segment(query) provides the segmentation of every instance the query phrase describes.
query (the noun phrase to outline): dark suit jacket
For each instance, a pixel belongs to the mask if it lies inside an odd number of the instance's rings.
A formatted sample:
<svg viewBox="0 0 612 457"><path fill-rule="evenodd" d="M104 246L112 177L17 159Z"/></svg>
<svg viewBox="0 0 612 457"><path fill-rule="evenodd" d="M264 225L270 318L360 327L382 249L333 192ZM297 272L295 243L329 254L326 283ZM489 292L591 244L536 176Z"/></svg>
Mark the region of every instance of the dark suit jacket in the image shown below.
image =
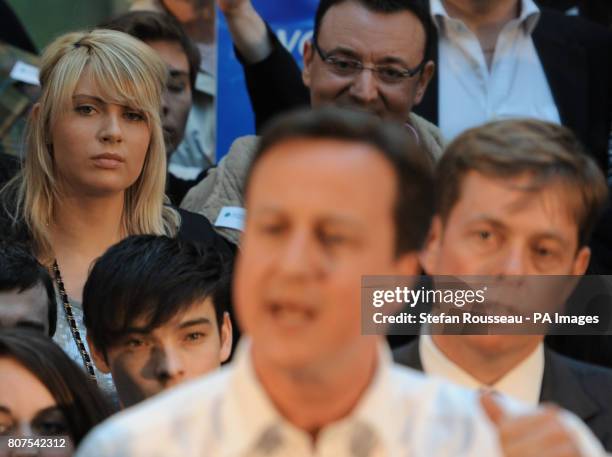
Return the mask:
<svg viewBox="0 0 612 457"><path fill-rule="evenodd" d="M602 443L608 452L612 451L612 370L580 362L560 355L546 348L545 353L545 362L540 401L554 403L580 417ZM406 345L393 351L395 362L417 370L424 371L419 353L418 339Z"/></svg>

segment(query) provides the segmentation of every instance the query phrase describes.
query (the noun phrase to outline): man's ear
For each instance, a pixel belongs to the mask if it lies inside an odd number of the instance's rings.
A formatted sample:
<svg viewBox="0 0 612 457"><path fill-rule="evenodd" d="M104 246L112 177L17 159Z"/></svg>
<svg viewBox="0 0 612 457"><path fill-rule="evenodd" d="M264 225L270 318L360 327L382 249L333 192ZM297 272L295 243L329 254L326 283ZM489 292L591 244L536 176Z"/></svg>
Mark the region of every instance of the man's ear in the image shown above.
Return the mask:
<svg viewBox="0 0 612 457"><path fill-rule="evenodd" d="M304 84L308 87L310 87L311 77L311 67L314 56L314 51L313 46L311 41L307 41L304 43L303 54L303 66L302 77Z"/></svg>
<svg viewBox="0 0 612 457"><path fill-rule="evenodd" d="M581 276L585 274L589 264L591 255L591 249L587 246L582 246L579 250L574 261L572 270L572 274Z"/></svg>
<svg viewBox="0 0 612 457"><path fill-rule="evenodd" d="M432 61L428 61L425 65L420 75L417 85L414 101L414 105L418 105L422 100L424 96L429 83L434 75L435 69L435 63Z"/></svg>
<svg viewBox="0 0 612 457"><path fill-rule="evenodd" d="M420 263L427 274L433 274L440 252L440 247L443 234L443 229L441 217L437 215L433 218L424 246L419 255Z"/></svg>
<svg viewBox="0 0 612 457"><path fill-rule="evenodd" d="M107 361L107 358L102 351L99 350L93 343L90 337L87 335L87 340L90 350L91 356L96 367L100 371L106 374L110 373L110 367Z"/></svg>
<svg viewBox="0 0 612 457"><path fill-rule="evenodd" d="M220 353L220 362L222 363L226 362L229 358L231 354L233 339L233 331L231 321L228 312L224 312L223 321L221 328L220 335L221 340Z"/></svg>

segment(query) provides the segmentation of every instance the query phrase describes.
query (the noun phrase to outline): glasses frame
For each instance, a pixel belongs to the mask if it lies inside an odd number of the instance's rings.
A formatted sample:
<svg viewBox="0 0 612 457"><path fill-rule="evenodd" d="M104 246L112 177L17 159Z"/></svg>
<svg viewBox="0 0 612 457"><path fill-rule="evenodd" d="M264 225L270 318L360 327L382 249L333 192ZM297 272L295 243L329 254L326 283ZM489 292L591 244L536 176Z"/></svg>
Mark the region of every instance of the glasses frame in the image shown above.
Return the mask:
<svg viewBox="0 0 612 457"><path fill-rule="evenodd" d="M401 83L406 79L411 78L423 71L424 67L427 62L425 56L420 64L413 69L406 69L402 71L398 71L402 78L395 83ZM312 42L313 47L323 62L329 65L333 65L334 56L331 56L320 48L315 39ZM355 69L360 73L364 70L371 70L381 80L381 70L379 70L379 66L365 66L360 60L354 60L354 62L360 64Z"/></svg>

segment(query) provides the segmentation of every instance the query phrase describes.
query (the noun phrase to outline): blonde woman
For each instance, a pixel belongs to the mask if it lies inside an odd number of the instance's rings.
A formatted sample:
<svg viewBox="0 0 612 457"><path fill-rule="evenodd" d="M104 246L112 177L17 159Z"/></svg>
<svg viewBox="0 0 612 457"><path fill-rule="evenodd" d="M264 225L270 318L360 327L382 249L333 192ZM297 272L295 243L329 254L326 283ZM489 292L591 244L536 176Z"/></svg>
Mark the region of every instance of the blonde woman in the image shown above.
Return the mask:
<svg viewBox="0 0 612 457"><path fill-rule="evenodd" d="M213 230L209 222L203 217L167 206L164 194L166 170L166 157L160 120L160 101L167 69L155 52L143 43L121 32L105 30L67 34L54 41L44 52L40 74L41 96L32 113L28 133L26 158L22 172L1 192L5 216L0 223L2 236L28 242L40 261L49 267L56 280L60 309L55 340L92 375L96 375L105 390L112 390L112 385L95 370L89 355L80 306L82 291L92 261L103 254L107 248L129 235L138 234L155 234L181 237L214 245L230 258L233 250Z"/></svg>

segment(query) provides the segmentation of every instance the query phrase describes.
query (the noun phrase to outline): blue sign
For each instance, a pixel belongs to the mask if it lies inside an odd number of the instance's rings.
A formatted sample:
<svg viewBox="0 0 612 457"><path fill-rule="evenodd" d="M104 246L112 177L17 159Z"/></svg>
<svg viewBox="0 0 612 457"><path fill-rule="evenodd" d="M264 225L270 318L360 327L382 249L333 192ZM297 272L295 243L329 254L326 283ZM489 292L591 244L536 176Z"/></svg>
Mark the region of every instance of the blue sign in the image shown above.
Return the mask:
<svg viewBox="0 0 612 457"><path fill-rule="evenodd" d="M235 55L231 38L228 28L222 13L217 11L218 34L217 38L218 48L217 96L217 138L216 142L217 160L221 159L228 151L231 144L235 139L243 135L254 134L255 128L254 117L246 88L242 67ZM301 67L302 61L303 44L312 38L313 22L318 0L253 0L254 7L273 29L281 42L293 55Z"/></svg>

